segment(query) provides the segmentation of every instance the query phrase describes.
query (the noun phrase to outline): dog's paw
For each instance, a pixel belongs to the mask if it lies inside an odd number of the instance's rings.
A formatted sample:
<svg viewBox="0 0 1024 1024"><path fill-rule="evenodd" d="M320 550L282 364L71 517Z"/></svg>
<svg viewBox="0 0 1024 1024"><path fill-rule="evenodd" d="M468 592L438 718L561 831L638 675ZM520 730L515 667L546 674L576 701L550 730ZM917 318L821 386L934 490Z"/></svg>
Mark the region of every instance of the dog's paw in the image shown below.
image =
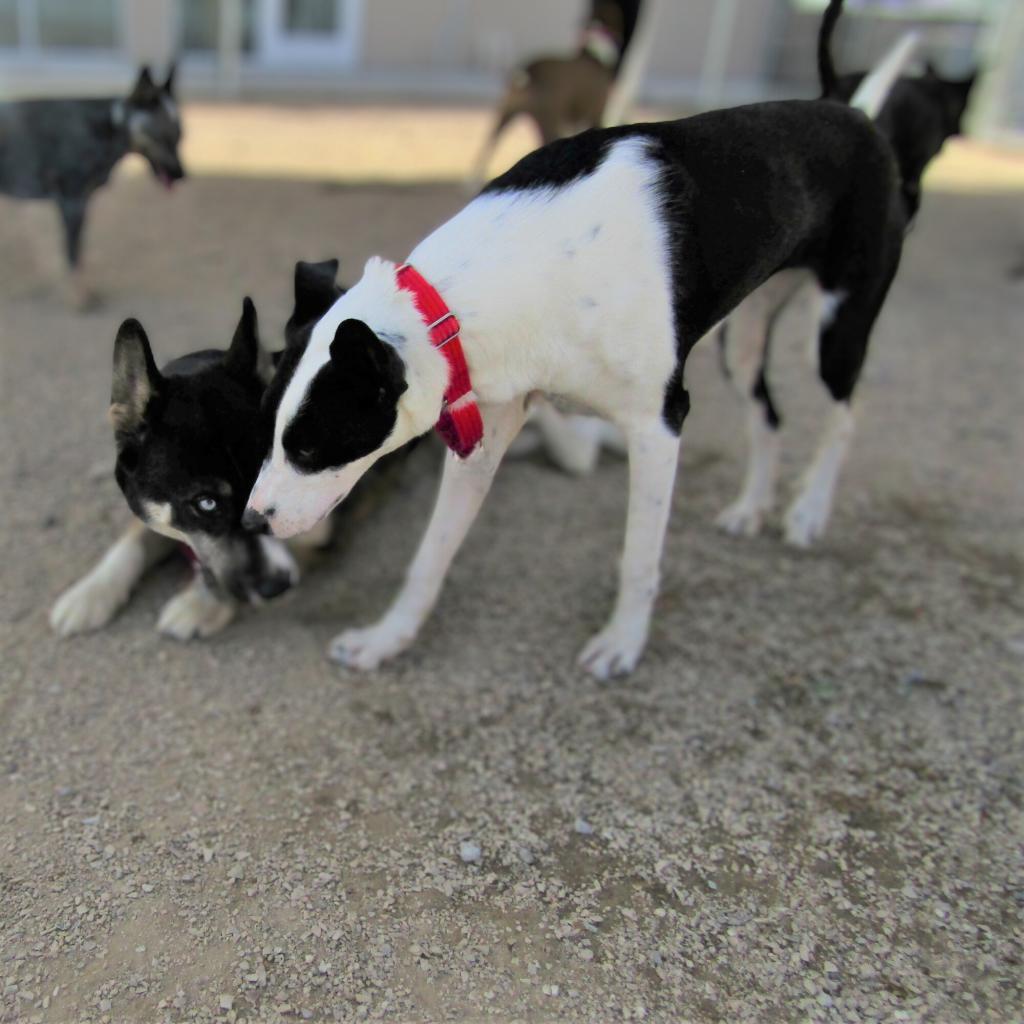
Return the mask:
<svg viewBox="0 0 1024 1024"><path fill-rule="evenodd" d="M331 642L328 649L329 658L337 664L364 671L374 670L385 661L404 651L413 641L415 634L413 630L397 627L385 620L373 626L347 630L335 637Z"/></svg>
<svg viewBox="0 0 1024 1024"><path fill-rule="evenodd" d="M109 623L127 600L128 595L120 584L95 575L90 575L83 578L62 594L51 610L49 619L52 629L61 636L66 637L102 628Z"/></svg>
<svg viewBox="0 0 1024 1024"><path fill-rule="evenodd" d="M822 536L826 528L830 512L830 501L820 491L812 490L801 494L786 513L784 524L786 542L793 547L805 549Z"/></svg>
<svg viewBox="0 0 1024 1024"><path fill-rule="evenodd" d="M210 637L225 628L234 617L236 609L233 603L212 593L206 586L200 583L193 583L165 604L158 619L157 628L161 634L180 641Z"/></svg>
<svg viewBox="0 0 1024 1024"><path fill-rule="evenodd" d="M724 509L716 518L716 525L725 532L734 536L754 537L760 533L764 516L766 510L746 500L741 498Z"/></svg>
<svg viewBox="0 0 1024 1024"><path fill-rule="evenodd" d="M578 665L595 678L603 681L631 673L636 666L643 652L646 642L646 629L641 625L628 623L623 625L612 622L587 643L578 657Z"/></svg>

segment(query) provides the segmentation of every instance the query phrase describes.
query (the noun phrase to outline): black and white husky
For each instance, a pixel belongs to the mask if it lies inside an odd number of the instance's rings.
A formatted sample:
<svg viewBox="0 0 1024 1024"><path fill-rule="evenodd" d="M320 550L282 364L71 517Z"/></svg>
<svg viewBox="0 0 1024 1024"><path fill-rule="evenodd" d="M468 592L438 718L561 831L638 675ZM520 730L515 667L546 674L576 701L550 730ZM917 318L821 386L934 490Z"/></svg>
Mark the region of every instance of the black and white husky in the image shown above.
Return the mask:
<svg viewBox="0 0 1024 1024"><path fill-rule="evenodd" d="M629 503L618 595L609 623L584 646L579 662L600 679L633 670L646 644L689 396L683 382L689 350L771 275L797 267L812 272L824 297L820 322L822 361L839 411L848 408L873 326L899 263L905 222L892 150L860 108L816 101L789 101L714 112L675 122L593 130L549 145L526 157L415 248L407 264L427 287L409 290L407 269L377 258L368 262L363 277L316 325L305 353L276 385L274 441L249 500L248 521L284 538L308 529L340 502L376 460L438 424L451 445L435 510L402 589L379 623L341 633L331 645L332 657L349 666L370 669L409 646L438 598L448 568L485 497L497 467L524 422L529 398L536 393L564 396L597 412L623 430L629 458ZM876 111L910 52L904 43L863 83L852 106ZM451 427L475 401L483 418L483 441L466 457L473 435L451 437ZM447 347L457 326L462 357Z"/></svg>
<svg viewBox="0 0 1024 1024"><path fill-rule="evenodd" d="M91 296L82 277L81 246L88 204L94 192L106 183L115 165L130 152L144 156L156 178L168 187L185 176L178 151L181 134L180 114L174 95L174 67L162 84L155 83L148 68L143 67L130 94L125 98L31 99L0 103L0 193L19 199L55 201L64 229L66 261L70 270L74 302L80 306L87 304Z"/></svg>
<svg viewBox="0 0 1024 1024"><path fill-rule="evenodd" d="M135 520L92 570L59 598L49 617L54 630L65 636L101 628L120 610L147 569L184 544L197 569L191 582L162 609L157 628L161 633L182 640L213 635L231 621L240 602L259 603L279 595L298 580L298 566L283 542L245 530L240 519L265 451L266 435L261 405L270 375L271 356L260 347L255 308L248 298L229 349L204 349L173 360L158 370L146 333L136 320L126 320L116 336L111 411L117 449L116 478ZM335 280L337 260L297 264L295 271L295 306L285 330L285 360L307 343L313 325L343 292ZM328 537L325 528L304 540L308 546L322 544Z"/></svg>

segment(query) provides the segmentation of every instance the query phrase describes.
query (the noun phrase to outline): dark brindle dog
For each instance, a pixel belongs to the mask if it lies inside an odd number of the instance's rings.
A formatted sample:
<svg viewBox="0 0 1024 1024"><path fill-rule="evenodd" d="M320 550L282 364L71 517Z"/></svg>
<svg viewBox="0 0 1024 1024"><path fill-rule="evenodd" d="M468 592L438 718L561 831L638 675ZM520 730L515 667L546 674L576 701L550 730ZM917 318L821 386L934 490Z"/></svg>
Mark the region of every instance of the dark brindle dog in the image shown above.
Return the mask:
<svg viewBox="0 0 1024 1024"><path fill-rule="evenodd" d="M168 187L185 175L177 150L181 136L180 117L173 91L174 67L162 85L155 83L148 68L143 68L128 98L76 99L29 99L0 104L0 193L19 199L52 199L57 203L64 226L66 259L71 272L74 302L82 307L91 299L81 275L81 243L89 199L106 182L117 163L130 152L141 154L148 162L154 175Z"/></svg>
<svg viewBox="0 0 1024 1024"><path fill-rule="evenodd" d="M569 56L547 56L534 59L516 69L511 75L499 106L495 124L480 153L470 181L479 185L484 179L488 163L501 135L511 122L523 113L535 122L543 144L600 125L610 94L636 30L642 0L593 0L591 16L584 27L578 51Z"/></svg>

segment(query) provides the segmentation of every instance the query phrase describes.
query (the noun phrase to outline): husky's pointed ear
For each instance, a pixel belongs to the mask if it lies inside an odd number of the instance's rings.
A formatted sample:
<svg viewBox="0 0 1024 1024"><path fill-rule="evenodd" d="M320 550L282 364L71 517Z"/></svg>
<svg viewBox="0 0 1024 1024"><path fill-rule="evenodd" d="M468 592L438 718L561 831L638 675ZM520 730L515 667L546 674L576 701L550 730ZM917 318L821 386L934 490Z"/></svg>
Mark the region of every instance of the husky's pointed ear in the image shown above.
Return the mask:
<svg viewBox="0 0 1024 1024"><path fill-rule="evenodd" d="M360 320L348 319L339 325L330 347L331 362L340 373L358 379L362 390L372 397L373 401L395 402L407 389L404 363L394 347L382 341L370 327Z"/></svg>
<svg viewBox="0 0 1024 1024"><path fill-rule="evenodd" d="M148 65L144 65L140 70L139 74L131 93L128 98L129 103L136 106L151 106L158 102L160 93L159 87L155 83Z"/></svg>
<svg viewBox="0 0 1024 1024"><path fill-rule="evenodd" d="M167 75L162 87L162 91L168 95L173 97L177 67L177 62L172 60L168 67Z"/></svg>
<svg viewBox="0 0 1024 1024"><path fill-rule="evenodd" d="M122 323L115 340L113 364L113 379L109 417L117 433L131 433L141 426L150 402L159 390L162 378L156 366L148 338L141 324L136 319L127 319Z"/></svg>
<svg viewBox="0 0 1024 1024"><path fill-rule="evenodd" d="M225 368L235 376L246 377L256 373L259 354L258 328L256 310L251 298L246 296L243 301L243 309L230 346L224 357Z"/></svg>

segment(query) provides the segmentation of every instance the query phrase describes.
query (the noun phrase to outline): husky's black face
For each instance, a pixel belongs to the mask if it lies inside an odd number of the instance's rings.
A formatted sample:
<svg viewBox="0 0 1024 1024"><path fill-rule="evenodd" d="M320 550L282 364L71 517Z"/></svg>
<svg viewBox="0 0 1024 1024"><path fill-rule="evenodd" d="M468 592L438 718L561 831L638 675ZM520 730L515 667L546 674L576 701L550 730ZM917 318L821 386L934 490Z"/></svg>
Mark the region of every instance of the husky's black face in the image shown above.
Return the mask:
<svg viewBox="0 0 1024 1024"><path fill-rule="evenodd" d="M264 387L257 365L259 359L255 310L248 298L230 349L198 351L169 363L162 372L157 369L146 334L137 320L126 320L118 332L115 348L111 413L118 453L115 477L132 511L153 530L180 540L191 548L209 577L236 598L250 601L267 599L284 592L297 578L296 566L286 548L271 538L256 536L242 529L241 516L266 446L259 409Z"/></svg>
<svg viewBox="0 0 1024 1024"><path fill-rule="evenodd" d="M115 477L133 512L153 530L183 541L193 550L207 576L238 599L256 601L277 596L298 579L297 568L288 550L279 540L244 529L240 520L269 442L270 425L261 409L270 357L260 352L255 307L247 298L229 350L202 350L177 359L158 371L146 333L136 319L123 322L115 343L111 413L118 453ZM337 259L318 263L297 263L295 270L295 306L286 328L286 353L304 348L313 326L344 291L336 284Z"/></svg>
<svg viewBox="0 0 1024 1024"><path fill-rule="evenodd" d="M132 92L125 102L125 121L128 131L130 148L147 160L155 177L168 188L185 176L178 152L181 135L180 115L174 95L174 70L173 65L163 86L155 83L148 68L143 68Z"/></svg>

